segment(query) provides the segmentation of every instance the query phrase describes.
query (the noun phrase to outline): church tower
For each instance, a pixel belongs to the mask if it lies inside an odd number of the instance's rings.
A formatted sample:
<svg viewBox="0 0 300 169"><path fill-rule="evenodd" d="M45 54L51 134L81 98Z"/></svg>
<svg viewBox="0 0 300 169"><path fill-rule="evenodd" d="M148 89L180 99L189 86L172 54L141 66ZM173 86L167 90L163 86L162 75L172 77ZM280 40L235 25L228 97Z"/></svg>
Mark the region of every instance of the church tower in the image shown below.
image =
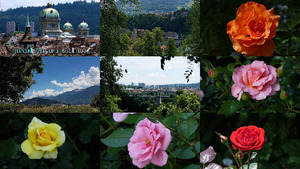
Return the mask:
<svg viewBox="0 0 300 169"><path fill-rule="evenodd" d="M78 36L83 37L85 37L89 35L89 28L88 24L84 21L84 17L83 19L83 22L78 25L78 31L77 29L78 35Z"/></svg>

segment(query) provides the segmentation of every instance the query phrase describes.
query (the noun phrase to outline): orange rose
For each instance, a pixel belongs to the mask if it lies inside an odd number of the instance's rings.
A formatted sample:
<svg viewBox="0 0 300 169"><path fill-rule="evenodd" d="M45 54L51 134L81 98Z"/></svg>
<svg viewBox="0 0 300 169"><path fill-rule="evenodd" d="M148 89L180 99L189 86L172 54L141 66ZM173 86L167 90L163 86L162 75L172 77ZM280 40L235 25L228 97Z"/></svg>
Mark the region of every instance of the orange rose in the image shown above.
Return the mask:
<svg viewBox="0 0 300 169"><path fill-rule="evenodd" d="M237 12L237 16L235 20L230 21L227 25L227 32L233 44L233 48L238 52L246 55L247 56L271 56L275 49L275 45L271 38L275 37L275 30L278 25L278 21L280 17L279 15L273 15L274 9L267 10L265 6L261 4L252 1L244 4L240 6Z"/></svg>

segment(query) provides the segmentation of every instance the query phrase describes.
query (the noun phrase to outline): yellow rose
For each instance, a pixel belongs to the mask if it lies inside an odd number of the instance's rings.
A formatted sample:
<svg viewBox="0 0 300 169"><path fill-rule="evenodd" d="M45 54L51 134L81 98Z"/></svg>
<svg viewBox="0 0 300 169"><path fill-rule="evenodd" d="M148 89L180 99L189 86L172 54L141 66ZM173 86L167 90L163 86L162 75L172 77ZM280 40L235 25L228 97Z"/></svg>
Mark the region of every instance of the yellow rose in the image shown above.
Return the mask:
<svg viewBox="0 0 300 169"><path fill-rule="evenodd" d="M57 152L57 147L60 147L65 141L65 135L64 131L61 131L61 127L58 125L54 123L47 124L38 119L39 118L34 117L28 127L28 139L24 141L21 145L21 148L23 152L27 154L30 159L41 159L42 157L46 159L53 159L57 158L58 150Z"/></svg>

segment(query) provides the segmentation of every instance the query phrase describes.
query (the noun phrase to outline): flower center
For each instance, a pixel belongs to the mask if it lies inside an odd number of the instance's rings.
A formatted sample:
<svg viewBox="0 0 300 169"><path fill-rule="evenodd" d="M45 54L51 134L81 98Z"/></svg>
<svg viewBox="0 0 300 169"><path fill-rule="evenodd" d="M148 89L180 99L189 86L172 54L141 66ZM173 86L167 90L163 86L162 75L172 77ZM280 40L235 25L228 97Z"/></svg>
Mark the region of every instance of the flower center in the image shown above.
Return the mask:
<svg viewBox="0 0 300 169"><path fill-rule="evenodd" d="M149 146L151 145L151 144L150 140L147 138L146 137L145 141L148 147Z"/></svg>

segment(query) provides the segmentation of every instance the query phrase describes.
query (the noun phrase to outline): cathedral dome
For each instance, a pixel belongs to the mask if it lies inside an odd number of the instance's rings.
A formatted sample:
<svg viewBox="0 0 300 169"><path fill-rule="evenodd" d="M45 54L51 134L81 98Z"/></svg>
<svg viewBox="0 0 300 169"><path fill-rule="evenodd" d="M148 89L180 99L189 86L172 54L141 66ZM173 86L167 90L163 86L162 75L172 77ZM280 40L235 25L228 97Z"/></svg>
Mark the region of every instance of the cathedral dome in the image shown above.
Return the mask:
<svg viewBox="0 0 300 169"><path fill-rule="evenodd" d="M88 24L87 23L83 21L83 22L78 25L78 29L85 28L89 28Z"/></svg>
<svg viewBox="0 0 300 169"><path fill-rule="evenodd" d="M67 22L63 25L64 30L65 29L71 29L69 28L73 29L73 27L71 23Z"/></svg>
<svg viewBox="0 0 300 169"><path fill-rule="evenodd" d="M47 5L47 8L43 9L40 13L39 17L44 18L59 18L59 14L57 10L53 8L51 8L51 4L49 2Z"/></svg>

